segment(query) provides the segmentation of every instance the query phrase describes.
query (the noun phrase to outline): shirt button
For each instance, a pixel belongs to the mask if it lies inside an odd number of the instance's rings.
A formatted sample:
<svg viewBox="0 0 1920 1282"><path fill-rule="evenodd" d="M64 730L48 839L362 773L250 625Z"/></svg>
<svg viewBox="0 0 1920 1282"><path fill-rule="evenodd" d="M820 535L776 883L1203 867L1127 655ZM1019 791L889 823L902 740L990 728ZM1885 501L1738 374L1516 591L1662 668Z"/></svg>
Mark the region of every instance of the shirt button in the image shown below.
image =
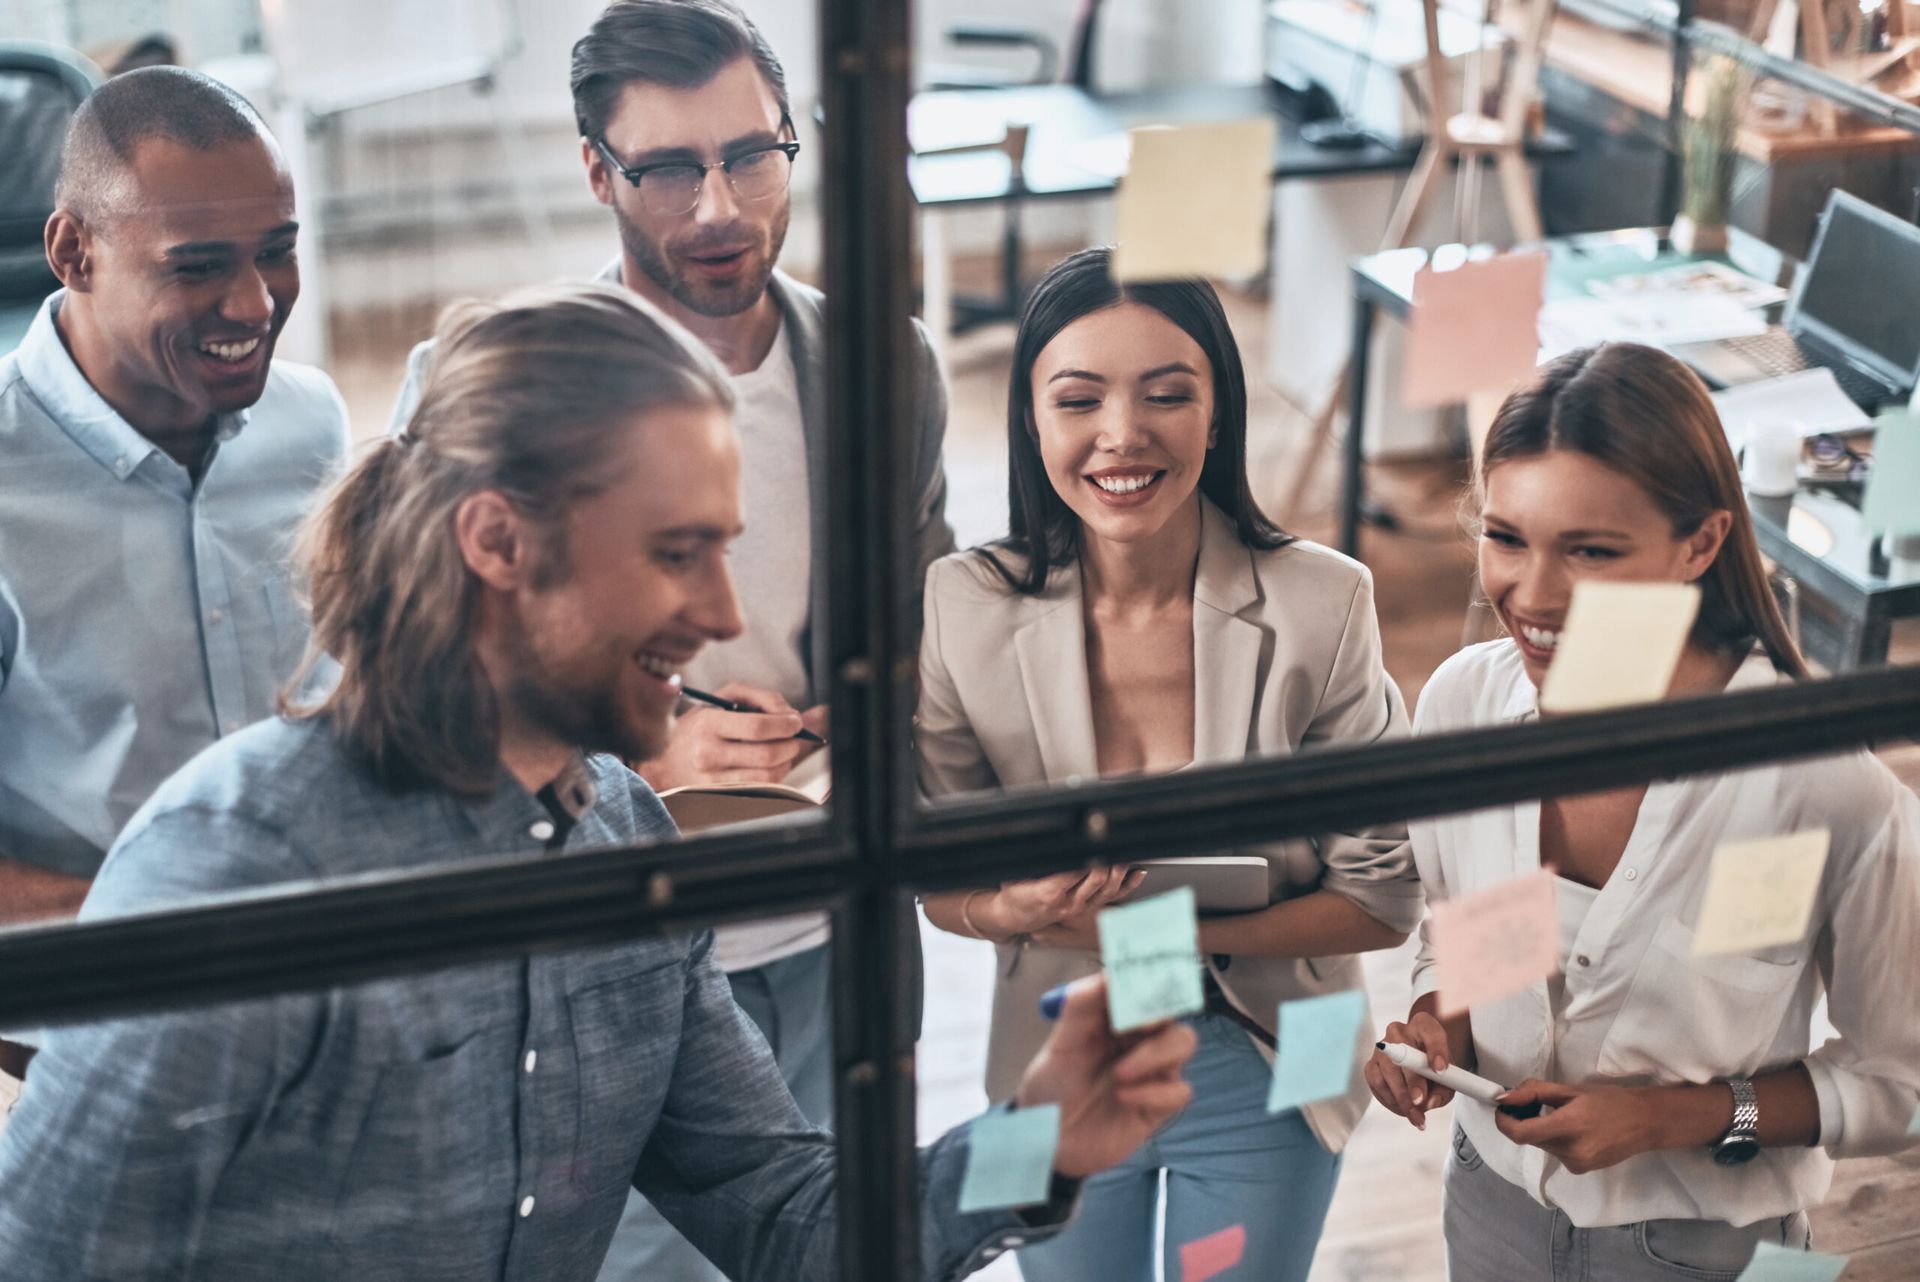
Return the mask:
<svg viewBox="0 0 1920 1282"><path fill-rule="evenodd" d="M1624 876L1626 880L1631 881L1637 879L1637 870L1630 868L1624 871Z"/></svg>
<svg viewBox="0 0 1920 1282"><path fill-rule="evenodd" d="M1579 955L1577 958L1578 965L1584 968L1590 966L1590 958L1586 955Z"/></svg>
<svg viewBox="0 0 1920 1282"><path fill-rule="evenodd" d="M242 729L242 722L237 719L229 719L225 724L225 729L227 733L234 733Z"/></svg>
<svg viewBox="0 0 1920 1282"><path fill-rule="evenodd" d="M519 1203L518 1213L521 1218L526 1218L530 1216L535 1206L535 1199L532 1195L528 1195Z"/></svg>
<svg viewBox="0 0 1920 1282"><path fill-rule="evenodd" d="M223 622L224 618L223 612L217 608L209 611L208 618L209 623L216 626Z"/></svg>
<svg viewBox="0 0 1920 1282"><path fill-rule="evenodd" d="M529 1074L534 1073L537 1061L537 1051L533 1050L529 1050L524 1058L524 1071Z"/></svg>
<svg viewBox="0 0 1920 1282"><path fill-rule="evenodd" d="M553 823L543 819L532 824L529 830L530 835L536 840L545 841L549 840L554 836L555 828Z"/></svg>
<svg viewBox="0 0 1920 1282"><path fill-rule="evenodd" d="M116 457L114 465L116 470L124 473L128 468L128 460L126 455L123 454Z"/></svg>

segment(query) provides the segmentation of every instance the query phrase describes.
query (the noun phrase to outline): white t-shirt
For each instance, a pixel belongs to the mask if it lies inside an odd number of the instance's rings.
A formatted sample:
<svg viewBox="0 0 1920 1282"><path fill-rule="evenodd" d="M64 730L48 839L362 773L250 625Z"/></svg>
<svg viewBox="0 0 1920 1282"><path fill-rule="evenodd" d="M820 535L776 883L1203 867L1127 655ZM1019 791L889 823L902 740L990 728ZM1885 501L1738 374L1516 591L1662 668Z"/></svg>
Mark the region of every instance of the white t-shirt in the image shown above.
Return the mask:
<svg viewBox="0 0 1920 1282"><path fill-rule="evenodd" d="M745 530L730 552L731 568L745 627L739 638L707 646L685 671L686 684L711 691L735 680L772 690L803 710L814 703L807 644L810 619L812 556L810 497L806 447L795 367L783 323L760 367L732 379L743 459L742 490ZM749 969L823 944L828 936L826 916L809 914L717 929L715 957L726 972Z"/></svg>
<svg viewBox="0 0 1920 1282"><path fill-rule="evenodd" d="M1557 1009L1547 981L1471 1012L1479 1074L1509 1085L1531 1075L1576 1082L1676 1083L1755 1075L1800 1061L1812 1079L1820 1110L1821 1146L1767 1148L1743 1167L1718 1167L1705 1148L1644 1153L1602 1170L1576 1176L1539 1148L1515 1145L1496 1130L1490 1106L1456 1096L1458 1120L1490 1169L1583 1228L1665 1218L1703 1218L1745 1224L1810 1208L1826 1196L1835 1158L1884 1154L1905 1148L1920 1092L1920 933L1920 801L1868 752L1856 752L1652 782L1614 874L1565 925L1572 930ZM1724 842L1813 829L1830 829L1830 853L1807 935L1795 943L1728 955L1694 957L1691 943L1713 851ZM1540 869L1538 801L1411 822L1413 852L1429 901L1466 894ZM1423 690L1415 720L1416 736L1520 722L1537 717L1536 693L1510 639L1464 649L1444 663ZM1734 675L1729 691L1774 685L1782 680L1758 654ZM1424 925L1412 982L1416 998L1437 986L1430 936ZM1812 1047L1814 1008L1823 996L1836 1037Z"/></svg>

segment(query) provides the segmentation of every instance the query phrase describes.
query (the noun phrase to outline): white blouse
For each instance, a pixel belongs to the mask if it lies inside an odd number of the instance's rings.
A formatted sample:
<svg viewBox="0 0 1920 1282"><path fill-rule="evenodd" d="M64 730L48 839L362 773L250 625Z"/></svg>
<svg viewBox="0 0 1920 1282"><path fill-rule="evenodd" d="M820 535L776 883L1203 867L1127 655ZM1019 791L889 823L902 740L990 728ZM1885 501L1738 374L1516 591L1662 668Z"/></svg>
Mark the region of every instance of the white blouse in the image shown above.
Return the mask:
<svg viewBox="0 0 1920 1282"><path fill-rule="evenodd" d="M1496 1130L1491 1107L1457 1096L1460 1123L1491 1169L1584 1228L1657 1218L1703 1218L1745 1224L1814 1206L1830 1187L1833 1157L1885 1154L1906 1147L1920 1095L1920 802L1871 753L1860 752L1652 783L1614 874L1594 895L1572 940L1559 1002L1546 983L1472 1011L1479 1074L1509 1085L1531 1076L1581 1083L1670 1084L1756 1075L1803 1061L1818 1093L1821 1128L1819 1147L1766 1149L1743 1167L1718 1167L1706 1148L1646 1153L1604 1170L1575 1176L1537 1147L1514 1145ZM1690 945L1712 854L1721 843L1822 827L1831 829L1830 851L1808 935L1799 942L1738 954L1695 958ZM1429 901L1471 892L1539 869L1539 802L1410 824L1415 859ZM1465 649L1441 666L1420 697L1414 733L1437 733L1529 720L1537 715L1536 694L1512 642L1501 640ZM1430 936L1424 924L1413 977L1416 998L1438 986ZM1729 690L1785 681L1760 655L1737 671ZM1837 1037L1810 1048L1814 1011L1823 996Z"/></svg>

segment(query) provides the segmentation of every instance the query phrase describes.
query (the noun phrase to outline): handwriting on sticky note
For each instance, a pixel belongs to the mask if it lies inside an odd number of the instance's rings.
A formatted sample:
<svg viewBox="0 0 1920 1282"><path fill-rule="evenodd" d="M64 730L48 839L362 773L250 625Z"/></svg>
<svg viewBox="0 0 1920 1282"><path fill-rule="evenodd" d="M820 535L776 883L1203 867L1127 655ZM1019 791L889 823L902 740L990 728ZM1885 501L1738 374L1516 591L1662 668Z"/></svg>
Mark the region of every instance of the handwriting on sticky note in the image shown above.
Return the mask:
<svg viewBox="0 0 1920 1282"><path fill-rule="evenodd" d="M1741 952L1799 941L1806 935L1829 849L1829 830L1820 828L1783 835L1724 843L1715 850L1694 932L1692 952L1697 956Z"/></svg>
<svg viewBox="0 0 1920 1282"><path fill-rule="evenodd" d="M1246 120L1130 130L1130 165L1117 193L1113 274L1117 281L1147 281L1189 276L1248 277L1264 270L1276 128L1271 115Z"/></svg>
<svg viewBox="0 0 1920 1282"><path fill-rule="evenodd" d="M1402 403L1410 409L1462 403L1475 393L1505 393L1532 374L1539 353L1538 322L1546 281L1547 255L1532 250L1470 261L1447 270L1422 269L1414 276L1402 388Z"/></svg>
<svg viewBox="0 0 1920 1282"><path fill-rule="evenodd" d="M1473 893L1434 902L1428 927L1436 962L1441 1015L1448 1016L1515 994L1552 975L1558 968L1558 931L1553 873L1547 868Z"/></svg>
<svg viewBox="0 0 1920 1282"><path fill-rule="evenodd" d="M1735 1282L1836 1282L1846 1267L1846 1257L1807 1251L1795 1250L1760 1241L1750 1262Z"/></svg>
<svg viewBox="0 0 1920 1282"><path fill-rule="evenodd" d="M1367 1009L1364 993L1352 990L1281 1003L1279 1010L1276 1054L1266 1111L1273 1113L1347 1093L1355 1063L1358 1032Z"/></svg>
<svg viewBox="0 0 1920 1282"><path fill-rule="evenodd" d="M1544 712L1585 712L1664 698L1699 609L1700 591L1696 584L1583 580L1577 582L1540 692L1539 705Z"/></svg>
<svg viewBox="0 0 1920 1282"><path fill-rule="evenodd" d="M959 1210L964 1213L1044 1203L1049 1196L1054 1158L1059 1139L1061 1113L1057 1103L988 1113L973 1120L968 1129L969 1152L960 1194Z"/></svg>
<svg viewBox="0 0 1920 1282"><path fill-rule="evenodd" d="M1862 517L1865 528L1872 533L1903 535L1920 533L1920 422L1907 412L1896 412L1879 418L1862 505Z"/></svg>
<svg viewBox="0 0 1920 1282"><path fill-rule="evenodd" d="M1244 1254L1246 1234L1243 1224L1234 1226L1184 1244L1180 1248L1181 1269L1180 1282L1204 1282L1217 1277L1240 1262Z"/></svg>
<svg viewBox="0 0 1920 1282"><path fill-rule="evenodd" d="M1162 895L1101 911L1096 918L1108 986L1110 1020L1115 1032L1122 1032L1157 1021L1199 1011L1203 1006L1195 899L1192 887L1182 887Z"/></svg>

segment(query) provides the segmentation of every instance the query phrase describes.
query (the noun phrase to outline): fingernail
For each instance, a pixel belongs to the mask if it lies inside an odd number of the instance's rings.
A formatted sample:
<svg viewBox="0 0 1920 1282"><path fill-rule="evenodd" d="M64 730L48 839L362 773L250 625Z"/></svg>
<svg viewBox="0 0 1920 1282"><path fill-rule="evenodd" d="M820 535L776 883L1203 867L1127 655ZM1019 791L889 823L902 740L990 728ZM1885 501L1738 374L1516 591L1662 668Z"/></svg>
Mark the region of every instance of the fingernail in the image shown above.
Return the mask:
<svg viewBox="0 0 1920 1282"><path fill-rule="evenodd" d="M1418 1130L1424 1132L1426 1129L1426 1125L1424 1119L1414 1119L1414 1124Z"/></svg>
<svg viewBox="0 0 1920 1282"><path fill-rule="evenodd" d="M1511 1095L1512 1091L1501 1091L1494 1097L1496 1102L1503 1102Z"/></svg>
<svg viewBox="0 0 1920 1282"><path fill-rule="evenodd" d="M1412 1096L1412 1101L1415 1106L1423 1107L1425 1100L1424 1092L1415 1091Z"/></svg>

